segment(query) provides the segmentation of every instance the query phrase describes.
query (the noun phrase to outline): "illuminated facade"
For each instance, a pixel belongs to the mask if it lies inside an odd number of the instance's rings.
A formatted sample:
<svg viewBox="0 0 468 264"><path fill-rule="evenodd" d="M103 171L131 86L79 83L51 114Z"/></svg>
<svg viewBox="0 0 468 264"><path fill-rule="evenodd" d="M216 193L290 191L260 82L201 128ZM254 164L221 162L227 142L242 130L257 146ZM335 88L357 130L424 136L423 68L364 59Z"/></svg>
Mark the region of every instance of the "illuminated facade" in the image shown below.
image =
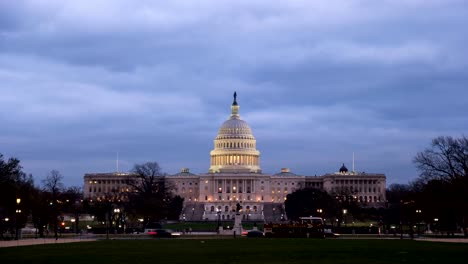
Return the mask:
<svg viewBox="0 0 468 264"><path fill-rule="evenodd" d="M323 189L331 193L338 192L344 189L351 190L355 199L370 206L379 206L385 201L386 179L385 174L348 172L347 168L343 165L339 172L316 176L297 175L284 168L277 174L263 174L260 167L260 153L256 148L256 140L249 125L240 118L237 100L235 93L230 117L222 124L214 141L214 148L210 153L210 168L206 174L193 174L185 167L179 173L165 177L175 185L174 192L185 199L183 212L180 219L191 220L224 220L233 218L238 204L242 207L241 213L243 219L249 220L274 221L285 217L284 210L284 202L287 195L298 189L307 187ZM125 178L128 174L108 173L110 174L86 174L84 178L84 194L85 198L97 199L107 192L116 191L124 196L125 192L130 191L125 184Z"/></svg>

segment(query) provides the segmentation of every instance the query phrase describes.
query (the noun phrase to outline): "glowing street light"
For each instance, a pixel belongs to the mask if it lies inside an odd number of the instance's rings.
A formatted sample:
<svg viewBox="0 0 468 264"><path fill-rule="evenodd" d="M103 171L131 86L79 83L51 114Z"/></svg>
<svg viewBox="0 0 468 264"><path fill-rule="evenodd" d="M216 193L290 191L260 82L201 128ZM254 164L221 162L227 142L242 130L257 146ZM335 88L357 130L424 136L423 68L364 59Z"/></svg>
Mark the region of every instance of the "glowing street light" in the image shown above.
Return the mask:
<svg viewBox="0 0 468 264"><path fill-rule="evenodd" d="M16 212L15 217L15 228L16 230L15 235L15 239L18 240L18 232L19 230L17 220L21 211L19 208L19 203L20 205L21 200L20 198L16 198L17 208L15 212Z"/></svg>

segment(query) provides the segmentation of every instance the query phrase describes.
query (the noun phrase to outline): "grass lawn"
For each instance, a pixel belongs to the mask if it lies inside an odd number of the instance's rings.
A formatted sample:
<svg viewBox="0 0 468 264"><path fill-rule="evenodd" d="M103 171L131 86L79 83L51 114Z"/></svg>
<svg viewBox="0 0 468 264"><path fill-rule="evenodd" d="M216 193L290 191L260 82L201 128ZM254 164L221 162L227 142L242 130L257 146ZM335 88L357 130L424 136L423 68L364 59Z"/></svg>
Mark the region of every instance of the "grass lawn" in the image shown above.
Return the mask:
<svg viewBox="0 0 468 264"><path fill-rule="evenodd" d="M0 248L0 263L45 263L49 264L58 263L62 264L85 263L130 263L134 264L151 263L270 263L375 263L465 263L468 252L468 244L441 243L405 240L354 240L340 239L336 240L296 239L255 239L240 238L236 239L165 239L143 240L116 240L62 244L54 244L7 248Z"/></svg>

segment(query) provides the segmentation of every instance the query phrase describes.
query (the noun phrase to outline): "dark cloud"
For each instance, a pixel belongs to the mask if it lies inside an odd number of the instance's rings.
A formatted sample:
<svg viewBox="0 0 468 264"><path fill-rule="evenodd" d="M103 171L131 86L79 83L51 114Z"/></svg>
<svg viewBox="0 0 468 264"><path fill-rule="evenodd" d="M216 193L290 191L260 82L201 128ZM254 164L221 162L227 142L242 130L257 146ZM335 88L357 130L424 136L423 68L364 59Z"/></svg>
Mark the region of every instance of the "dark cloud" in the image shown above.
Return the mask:
<svg viewBox="0 0 468 264"><path fill-rule="evenodd" d="M209 165L209 152L219 127L229 114L233 90L238 91L242 117L252 126L262 157L262 169L267 172L276 172L282 167L289 167L296 172L308 175L320 174L336 170L342 162L350 163L354 151L358 170L387 173L388 182L405 182L418 176L411 159L437 135L461 136L467 129L467 39L464 28L468 21L468 5L463 1L360 1L289 1L272 5L270 1L173 1L155 4L151 1L80 1L70 2L51 0L47 1L0 1L0 124L0 154L20 157L27 172L33 173L38 183L51 169L59 169L66 177L67 184L81 185L83 173L115 170L115 159L118 151L122 170L128 170L136 163L156 159L167 172L174 173L182 167L189 167L196 172L206 172Z"/></svg>

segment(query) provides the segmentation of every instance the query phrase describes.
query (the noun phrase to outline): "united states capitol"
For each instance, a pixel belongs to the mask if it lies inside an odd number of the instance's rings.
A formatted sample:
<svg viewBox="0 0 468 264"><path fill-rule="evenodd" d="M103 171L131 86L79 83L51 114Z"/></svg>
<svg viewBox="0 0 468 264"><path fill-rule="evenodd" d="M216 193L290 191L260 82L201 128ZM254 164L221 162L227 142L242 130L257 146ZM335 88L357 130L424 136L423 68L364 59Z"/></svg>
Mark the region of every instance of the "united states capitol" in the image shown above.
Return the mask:
<svg viewBox="0 0 468 264"><path fill-rule="evenodd" d="M287 195L301 188L319 188L331 193L345 188L353 192L354 199L366 206L380 207L385 200L386 178L385 174L349 171L343 163L339 171L318 176L300 175L293 173L287 168L283 168L276 174L263 173L260 166L260 153L256 146L256 140L249 125L239 115L240 106L235 93L229 118L222 124L214 141L214 148L210 153L210 166L207 173L195 174L190 172L189 168L182 168L179 173L165 176L168 181L172 183L175 194L184 198L184 204L180 219L193 221L227 219L232 219L236 213L236 207L239 203L243 209L241 213L243 219L259 221L276 221L285 218L284 205ZM116 173L90 173L84 175L84 198L97 200L103 199L106 193L116 192L123 197L132 189L126 184L126 178L131 177L131 173Z"/></svg>

